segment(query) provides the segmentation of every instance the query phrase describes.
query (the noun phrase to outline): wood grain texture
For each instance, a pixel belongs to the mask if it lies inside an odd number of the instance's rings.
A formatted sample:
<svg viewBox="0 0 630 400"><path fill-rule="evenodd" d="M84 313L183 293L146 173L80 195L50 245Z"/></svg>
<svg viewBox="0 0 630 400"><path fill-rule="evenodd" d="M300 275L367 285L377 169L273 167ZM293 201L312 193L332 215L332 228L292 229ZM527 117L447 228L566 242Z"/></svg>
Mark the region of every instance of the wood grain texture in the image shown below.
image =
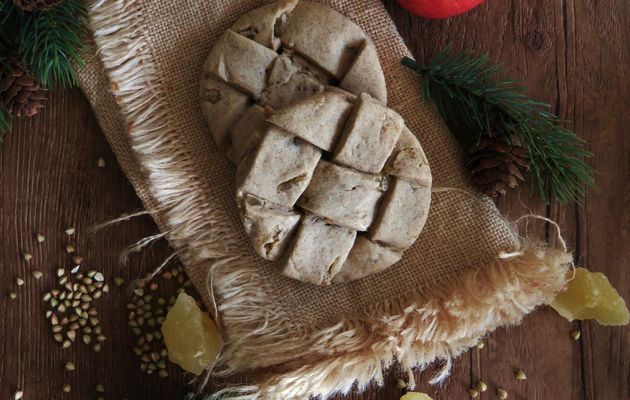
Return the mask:
<svg viewBox="0 0 630 400"><path fill-rule="evenodd" d="M116 288L97 303L108 341L98 355L77 344L65 351L54 342L44 316L42 294L53 287L55 268L71 265L62 248L69 239L86 259L85 265L103 270L109 278L117 274L129 282L155 267L170 253L165 243L158 243L140 255L134 255L126 268L118 264L119 252L142 237L158 232L149 218L140 217L99 234L89 234L88 228L98 222L142 207L119 167L80 91L55 91L46 110L35 119L18 121L0 149L0 321L0 398L9 399L17 388L24 388L26 399L96 399L95 383L105 383L107 399L179 399L187 391L186 378L172 366L167 381L143 374L131 349L134 338L126 327L125 292ZM532 95L549 102L570 128L586 139L595 156L591 163L598 171L599 191L590 193L583 207L543 203L530 198L526 188L499 201L499 206L511 220L529 212L553 218L563 227L563 236L581 264L606 273L625 298L630 300L630 275L626 273L630 251L630 75L630 4L624 0L491 0L468 14L446 20L428 21L410 15L391 0L384 1L408 46L420 61L427 61L448 42L456 49L469 48L478 53L489 52L491 59L504 64L506 76L523 78ZM487 338L483 350L474 349L454 362L453 373L441 387L427 385L433 370L415 373L421 389L437 400L467 399L467 389L482 378L490 387L480 398L494 399L496 386L506 388L511 399L568 400L607 400L630 399L630 328L605 328L593 323L568 323L549 309L541 309L524 319L522 326L498 330ZM405 373L396 370L388 374L386 387L337 399L394 400L401 396L395 381ZM554 230L545 224L530 222L527 232L558 244ZM521 367L529 378L523 382L515 381L513 371ZM569 339L571 329L581 329L583 339L577 343ZM77 363L76 373L64 372L63 365L67 360ZM69 238L62 231L66 225L77 226L77 234ZM34 268L46 273L40 282L30 277ZM25 264L19 254L26 249L35 257ZM33 236L40 230L48 240L39 245ZM60 393L64 382L74 386L70 395ZM94 165L99 157L106 159L107 167L101 170ZM27 280L22 288L15 285L17 275ZM19 297L12 301L6 295L15 289Z"/></svg>

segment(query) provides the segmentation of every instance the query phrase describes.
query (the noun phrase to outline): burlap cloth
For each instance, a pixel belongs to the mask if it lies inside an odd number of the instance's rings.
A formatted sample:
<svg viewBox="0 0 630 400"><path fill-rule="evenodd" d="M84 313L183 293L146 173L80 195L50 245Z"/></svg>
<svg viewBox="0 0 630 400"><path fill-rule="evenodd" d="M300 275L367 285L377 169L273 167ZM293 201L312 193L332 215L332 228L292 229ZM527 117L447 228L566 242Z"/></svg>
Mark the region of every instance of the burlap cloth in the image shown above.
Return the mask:
<svg viewBox="0 0 630 400"><path fill-rule="evenodd" d="M424 366L437 359L450 360L497 326L519 322L523 315L550 298L563 286L567 262L571 259L566 254L520 240L491 202L472 196L462 168L460 149L433 108L422 102L418 77L400 65L401 57L411 55L379 0L330 0L325 2L356 22L369 34L377 46L387 81L390 106L399 112L424 147L432 169L435 187L462 188L434 192L428 222L418 241L405 254L403 260L386 271L351 284L321 288L284 278L273 266L254 255L240 223L234 201L233 168L213 142L201 115L197 89L204 61L216 39L242 13L265 3L251 0L112 0L90 4L90 20L94 41L85 53L86 65L80 74L81 84L120 163L144 203L190 273L192 279L213 312L211 297L216 298L220 322L226 341L219 372L256 370L253 386L239 388L243 398L302 399L312 395L328 396L337 391L347 392L357 381L360 389L371 381L381 382L383 370L396 359L405 367Z"/></svg>

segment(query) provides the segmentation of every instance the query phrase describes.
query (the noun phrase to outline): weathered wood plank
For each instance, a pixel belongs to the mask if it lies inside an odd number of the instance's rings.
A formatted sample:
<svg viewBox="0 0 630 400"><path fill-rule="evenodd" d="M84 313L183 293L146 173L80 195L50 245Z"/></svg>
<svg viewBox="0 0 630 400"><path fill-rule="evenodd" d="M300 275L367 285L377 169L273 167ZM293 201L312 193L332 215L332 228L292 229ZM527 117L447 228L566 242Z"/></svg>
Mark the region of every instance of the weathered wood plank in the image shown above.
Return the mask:
<svg viewBox="0 0 630 400"><path fill-rule="evenodd" d="M630 137L628 133L630 124L630 43L627 38L630 33L630 8L627 1L614 0L607 2L587 1L567 2L566 11L568 18L575 26L575 38L568 51L570 83L573 96L573 111L576 131L588 140L590 148L595 154L593 165L599 172L599 190L587 198L584 208L579 210L579 249L580 261L592 270L604 272L626 300L630 300L630 277L627 272L630 248ZM592 400L623 399L630 398L630 327L614 328L602 327L595 323L581 323L583 340L585 399Z"/></svg>
<svg viewBox="0 0 630 400"><path fill-rule="evenodd" d="M59 265L69 265L69 257L62 252L67 239L61 230L69 223L78 226L74 243L90 265L129 280L154 267L169 253L163 243L133 260L127 270L120 267L117 260L120 249L157 230L148 218L140 218L98 235L88 235L88 227L105 218L142 207L119 168L82 95L77 91L53 93L49 106L37 119L20 121L0 149L0 320L5 327L0 338L0 397L9 398L17 387L24 387L28 399L61 398L61 384L68 382L74 387L67 399L95 397L94 383L105 382L108 398L182 398L185 379L173 367L168 381L143 374L131 349L133 339L126 326L123 296L112 294L98 303L108 341L99 355L77 345L63 352L53 341L43 314L41 294L54 283L53 272ZM447 43L453 43L454 49L469 48L479 53L488 51L492 59L504 63L507 75L523 77L532 94L551 103L561 117L574 122L570 127L587 139L596 156L592 163L599 172L600 191L591 193L583 207L546 205L530 200L526 190L499 202L502 210L512 219L529 212L549 216L562 224L564 237L580 261L594 270L604 271L626 299L630 297L630 278L624 271L630 251L628 226L630 222L630 145L627 132L630 121L630 92L628 58L630 29L628 4L622 0L608 2L552 0L488 2L467 15L443 21L429 21L411 16L390 0L385 3L416 58L425 62ZM427 384L432 371L415 374L421 388L438 400L467 398L466 389L481 377L493 389L500 384L516 399L568 399L602 400L630 398L630 341L627 328L604 328L592 323L568 323L547 308L527 317L521 327L504 329L490 335L483 350L475 349L455 362L453 374L442 386L432 387ZM401 392L394 385L402 370L389 373L386 386L347 399L396 400ZM512 376L514 368L523 368L530 379L519 384ZM574 342L567 337L570 330L581 326L584 341ZM553 238L553 232L540 223L529 232ZM25 248L35 255L31 264L25 264L18 253ZM63 372L63 362L73 360L79 370L75 373ZM39 246L32 235L37 229L45 234L48 241ZM41 281L34 281L29 274L37 267L47 274ZM27 285L17 289L14 283L17 275L24 277ZM106 158L106 169L95 168L98 156ZM10 302L7 292L18 289L19 297ZM491 392L481 398L496 398Z"/></svg>
<svg viewBox="0 0 630 400"><path fill-rule="evenodd" d="M128 282L157 265L167 253L164 245L159 243L140 257L133 257L128 267L122 268L117 261L120 251L137 240L158 230L148 217L140 218L99 234L90 234L89 229L93 224L129 211L140 209L141 205L129 183L117 165L113 154L99 129L86 101L78 90L52 93L47 109L37 118L17 122L13 133L9 134L0 148L0 285L0 320L2 324L0 339L0 397L10 399L17 388L23 388L26 399L97 398L94 385L100 382L106 385L107 398L182 398L184 379L176 368L171 368L172 379L165 380L142 373L139 368L139 362L131 350L134 340L126 322L126 294L112 285L112 292L96 302L107 340L101 352L95 353L79 342L65 351L54 341L44 314L42 295L54 286L56 269L64 265L68 271L71 261L64 249L66 243L72 242L84 259L84 267L102 270L109 279L114 275L121 276ZM75 362L78 371L71 373L63 371L65 361ZM31 252L34 259L26 264L19 255L24 250ZM45 275L39 282L32 278L31 272L36 269L43 271ZM64 235L64 227L74 225L77 233L71 237ZM36 231L43 233L47 240L39 245L33 236ZM70 383L73 389L70 395L62 396L63 383ZM96 160L103 156L107 165L105 169L96 168ZM27 283L19 288L14 282L19 274ZM14 289L19 297L11 302L7 293Z"/></svg>

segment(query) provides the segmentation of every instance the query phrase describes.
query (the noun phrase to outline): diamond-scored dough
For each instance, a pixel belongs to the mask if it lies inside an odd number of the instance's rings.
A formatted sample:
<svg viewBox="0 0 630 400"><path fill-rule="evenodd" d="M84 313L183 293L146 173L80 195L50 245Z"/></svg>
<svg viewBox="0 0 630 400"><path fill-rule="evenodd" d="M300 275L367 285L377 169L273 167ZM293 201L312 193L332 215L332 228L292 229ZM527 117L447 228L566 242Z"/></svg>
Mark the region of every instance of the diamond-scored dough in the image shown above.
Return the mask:
<svg viewBox="0 0 630 400"><path fill-rule="evenodd" d="M386 107L367 94L362 94L355 105L353 112L342 136L336 147L333 159L334 161L359 170L370 173L380 173L398 140L404 124L402 117L392 110Z"/></svg>
<svg viewBox="0 0 630 400"><path fill-rule="evenodd" d="M335 224L351 228L360 231L366 231L373 221L379 201L387 189L386 177L362 173L345 167L321 160L315 170L310 183L298 201L298 206Z"/></svg>
<svg viewBox="0 0 630 400"><path fill-rule="evenodd" d="M275 262L285 275L315 285L342 284L380 272L399 261L421 233L427 217L431 198L431 173L427 159L416 137L405 125L401 116L386 106L387 96L384 77L376 49L370 39L357 25L324 4L302 0L279 0L245 14L218 40L205 63L201 89L202 110L215 141L236 166L236 199L243 225L254 250L260 257Z"/></svg>
<svg viewBox="0 0 630 400"><path fill-rule="evenodd" d="M285 251L293 234L296 229L301 218L301 214L291 209L274 204L250 194L243 194L236 199L240 209L244 227L247 233L250 237L255 250L261 257L270 260L277 260Z"/></svg>
<svg viewBox="0 0 630 400"><path fill-rule="evenodd" d="M332 151L351 111L353 106L348 100L348 96L341 93L327 92L304 99L275 112L267 121L298 136L325 151Z"/></svg>
<svg viewBox="0 0 630 400"><path fill-rule="evenodd" d="M353 245L357 234L355 230L341 227L328 223L317 217L306 214L299 228L285 263L282 268L285 275L317 285L328 285L344 264Z"/></svg>
<svg viewBox="0 0 630 400"><path fill-rule="evenodd" d="M266 72L277 56L276 52L228 29L212 50L204 66L204 73L210 76L215 76L236 87L255 99L259 98L265 88Z"/></svg>
<svg viewBox="0 0 630 400"><path fill-rule="evenodd" d="M258 149L257 153L247 173L238 187L238 191L244 193L250 193L256 196L287 207L293 207L296 201L306 188L310 181L314 170L321 156L321 152L314 146L274 126L270 126Z"/></svg>

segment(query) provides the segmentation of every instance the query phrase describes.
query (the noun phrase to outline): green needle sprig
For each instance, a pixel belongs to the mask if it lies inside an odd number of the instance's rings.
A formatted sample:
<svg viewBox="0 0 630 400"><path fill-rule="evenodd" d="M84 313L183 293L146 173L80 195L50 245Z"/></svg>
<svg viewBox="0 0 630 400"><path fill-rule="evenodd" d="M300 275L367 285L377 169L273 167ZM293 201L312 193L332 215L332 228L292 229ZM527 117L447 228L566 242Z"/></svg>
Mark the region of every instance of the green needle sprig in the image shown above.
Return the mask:
<svg viewBox="0 0 630 400"><path fill-rule="evenodd" d="M84 65L79 55L85 33L85 21L88 14L83 0L65 0L58 5L47 11L36 10L29 12L17 11L19 28L17 38L18 49L22 59L26 64L31 66L33 74L38 77L41 84L47 87L60 86L65 87L78 85L78 79L73 66L73 62L80 66Z"/></svg>
<svg viewBox="0 0 630 400"><path fill-rule="evenodd" d="M4 135L4 133L8 132L10 129L9 117L9 113L4 106L0 105L0 143L2 143Z"/></svg>
<svg viewBox="0 0 630 400"><path fill-rule="evenodd" d="M468 51L453 55L449 45L435 57L429 65L423 66L406 57L402 61L403 65L422 75L422 98L435 104L438 111L447 124L463 130L466 134L457 136L460 143L466 148L479 143L484 137L499 137L511 144L517 142L526 148L529 154L529 183L548 203L554 197L561 202L574 201L581 202L587 189L595 187L594 170L583 160L593 155L584 148L584 141L571 131L562 127L559 118L549 111L550 105L527 96L520 81L497 78L502 66L490 64L487 54L476 58Z"/></svg>
<svg viewBox="0 0 630 400"><path fill-rule="evenodd" d="M29 13L16 6L12 0L0 0L0 86L4 76L9 75L17 60L36 79L39 85L47 88L76 86L79 81L74 67L83 65L80 55L86 33L87 10L84 0L64 0L50 9L45 10L35 9ZM13 112L6 104L7 100L0 97L0 142L4 133L9 131ZM0 88L0 95L8 88Z"/></svg>

